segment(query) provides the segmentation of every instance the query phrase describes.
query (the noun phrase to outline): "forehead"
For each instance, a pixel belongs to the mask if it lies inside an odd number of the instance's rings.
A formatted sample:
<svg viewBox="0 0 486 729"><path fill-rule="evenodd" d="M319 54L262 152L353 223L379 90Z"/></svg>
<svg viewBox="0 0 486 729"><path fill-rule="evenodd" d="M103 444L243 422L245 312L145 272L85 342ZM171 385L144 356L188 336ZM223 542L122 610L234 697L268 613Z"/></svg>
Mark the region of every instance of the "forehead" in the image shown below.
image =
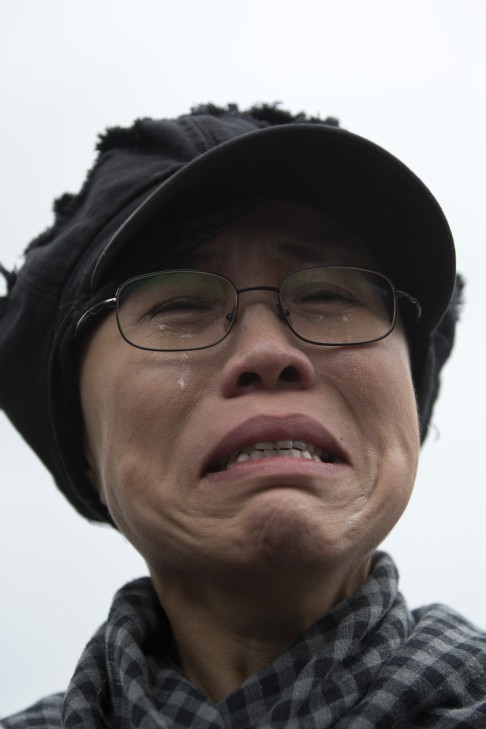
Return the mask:
<svg viewBox="0 0 486 729"><path fill-rule="evenodd" d="M309 206L290 202L268 201L257 206L232 220L220 231L203 242L176 253L170 259L170 267L219 268L224 264L245 265L251 259L291 265L326 265L331 264L354 265L369 267L376 266L377 262L363 241L339 222L327 214Z"/></svg>

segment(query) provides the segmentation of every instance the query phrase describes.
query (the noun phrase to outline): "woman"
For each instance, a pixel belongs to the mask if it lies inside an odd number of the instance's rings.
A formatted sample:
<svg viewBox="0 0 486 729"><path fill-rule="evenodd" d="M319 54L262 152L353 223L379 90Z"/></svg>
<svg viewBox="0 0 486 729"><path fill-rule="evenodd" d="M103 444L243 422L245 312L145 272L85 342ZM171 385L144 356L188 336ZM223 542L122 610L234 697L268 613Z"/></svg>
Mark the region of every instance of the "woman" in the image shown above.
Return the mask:
<svg viewBox="0 0 486 729"><path fill-rule="evenodd" d="M385 151L334 126L263 108L244 113L210 107L173 121L140 121L130 130L112 130L101 142L99 159L79 196L61 201L55 226L32 245L24 268L11 283L2 323L2 405L44 459L67 498L88 518L111 521L146 559L151 577L125 586L116 597L107 622L87 646L65 695L57 695L4 722L8 726L452 726L484 726L485 636L443 606L410 612L399 592L393 561L375 550L402 514L413 487L421 439L425 437L442 365L452 346L456 311L454 250L449 228L435 200L415 176ZM19 363L19 343L36 351ZM34 419L30 398L42 401ZM31 334L42 322L43 340Z"/></svg>

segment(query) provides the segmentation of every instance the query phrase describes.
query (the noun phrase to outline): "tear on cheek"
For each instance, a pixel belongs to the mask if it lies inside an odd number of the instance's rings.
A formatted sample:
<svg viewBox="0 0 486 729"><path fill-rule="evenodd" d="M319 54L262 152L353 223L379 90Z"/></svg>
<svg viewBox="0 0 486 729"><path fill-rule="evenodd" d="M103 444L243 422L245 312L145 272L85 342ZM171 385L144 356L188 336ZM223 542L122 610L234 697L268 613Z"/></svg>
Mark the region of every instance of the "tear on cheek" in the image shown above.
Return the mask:
<svg viewBox="0 0 486 729"><path fill-rule="evenodd" d="M188 363L189 357L186 353L181 353L181 373L179 379L177 380L177 384L181 392L183 392L187 389L190 375L190 367Z"/></svg>

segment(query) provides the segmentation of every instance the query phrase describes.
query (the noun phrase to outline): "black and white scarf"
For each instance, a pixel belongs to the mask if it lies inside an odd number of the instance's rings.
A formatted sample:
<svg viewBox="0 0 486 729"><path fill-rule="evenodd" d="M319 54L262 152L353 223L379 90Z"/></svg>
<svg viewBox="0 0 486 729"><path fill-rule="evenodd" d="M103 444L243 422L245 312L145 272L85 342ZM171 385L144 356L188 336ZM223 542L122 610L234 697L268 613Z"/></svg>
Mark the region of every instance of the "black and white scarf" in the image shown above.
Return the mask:
<svg viewBox="0 0 486 729"><path fill-rule="evenodd" d="M125 729L328 729L388 729L397 728L486 729L486 635L444 606L437 605L410 612L397 588L397 572L389 556L377 553L370 578L351 596L305 632L286 652L243 683L222 702L215 704L181 674L168 657L162 657L171 631L148 577L126 585L116 594L108 619L85 648L66 693L54 695L3 721L4 728L95 729L106 727Z"/></svg>

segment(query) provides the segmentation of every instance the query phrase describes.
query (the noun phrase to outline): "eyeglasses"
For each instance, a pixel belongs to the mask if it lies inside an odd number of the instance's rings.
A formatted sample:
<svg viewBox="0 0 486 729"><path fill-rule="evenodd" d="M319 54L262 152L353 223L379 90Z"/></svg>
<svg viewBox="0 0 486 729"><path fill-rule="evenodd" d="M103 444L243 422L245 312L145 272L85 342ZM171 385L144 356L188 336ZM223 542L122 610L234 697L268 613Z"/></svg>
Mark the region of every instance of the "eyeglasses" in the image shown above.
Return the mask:
<svg viewBox="0 0 486 729"><path fill-rule="evenodd" d="M78 321L77 333L89 319L107 308L115 308L120 335L131 345L144 350L161 351L185 351L203 349L215 346L227 337L238 318L239 301L242 294L254 291L272 292L277 295L276 313L299 339L312 344L324 346L345 346L365 344L383 339L391 333L396 323L398 300L404 299L415 307L417 318L421 315L420 303L407 293L397 290L387 276L370 270L347 266L328 266L301 270L286 276L278 287L256 286L237 289L228 278L216 274L190 270L175 270L152 273L131 278L119 287L114 298L107 299L89 309Z"/></svg>

